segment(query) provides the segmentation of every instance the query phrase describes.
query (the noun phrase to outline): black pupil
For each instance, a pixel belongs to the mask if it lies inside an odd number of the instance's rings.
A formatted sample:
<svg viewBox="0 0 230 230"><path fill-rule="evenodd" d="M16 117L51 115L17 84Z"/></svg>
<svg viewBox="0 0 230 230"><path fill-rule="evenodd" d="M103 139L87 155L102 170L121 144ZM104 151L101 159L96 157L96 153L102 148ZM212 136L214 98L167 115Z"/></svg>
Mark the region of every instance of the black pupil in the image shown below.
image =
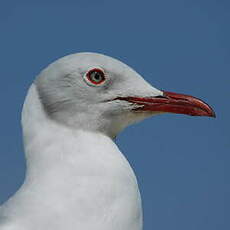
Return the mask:
<svg viewBox="0 0 230 230"><path fill-rule="evenodd" d="M103 76L101 75L103 74L97 71L93 71L90 75L92 80L97 81L101 81Z"/></svg>

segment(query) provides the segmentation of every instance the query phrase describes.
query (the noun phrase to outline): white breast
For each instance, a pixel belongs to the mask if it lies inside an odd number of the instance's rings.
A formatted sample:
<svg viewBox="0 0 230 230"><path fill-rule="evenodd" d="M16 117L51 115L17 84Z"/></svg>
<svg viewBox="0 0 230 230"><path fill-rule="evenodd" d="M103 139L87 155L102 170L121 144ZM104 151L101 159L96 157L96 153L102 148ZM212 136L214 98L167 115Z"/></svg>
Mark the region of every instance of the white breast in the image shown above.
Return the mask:
<svg viewBox="0 0 230 230"><path fill-rule="evenodd" d="M36 112L35 108L29 111L25 114L33 119L37 117L37 123L31 126L30 119L26 119L27 123L24 125L25 147L28 165L26 180L23 186L15 196L2 207L3 223L1 230L15 229L32 230L89 230L93 229L108 230L142 230L142 215L141 202L138 187L135 176L128 162L111 139L101 134L82 131L74 131L48 120L35 103L37 110L37 114L27 114L31 111ZM12 227L8 227L7 223L11 223Z"/></svg>

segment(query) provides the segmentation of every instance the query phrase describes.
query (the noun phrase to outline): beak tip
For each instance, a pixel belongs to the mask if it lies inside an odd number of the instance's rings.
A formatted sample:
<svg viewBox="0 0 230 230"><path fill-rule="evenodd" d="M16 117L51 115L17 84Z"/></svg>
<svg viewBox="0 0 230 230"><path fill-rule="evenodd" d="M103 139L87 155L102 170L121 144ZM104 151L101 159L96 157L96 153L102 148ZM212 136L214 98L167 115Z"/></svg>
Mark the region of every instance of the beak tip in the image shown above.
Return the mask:
<svg viewBox="0 0 230 230"><path fill-rule="evenodd" d="M213 117L211 118L216 118L216 114L214 110L213 111L212 107L207 104L205 104L206 109L205 109L207 114L204 116Z"/></svg>

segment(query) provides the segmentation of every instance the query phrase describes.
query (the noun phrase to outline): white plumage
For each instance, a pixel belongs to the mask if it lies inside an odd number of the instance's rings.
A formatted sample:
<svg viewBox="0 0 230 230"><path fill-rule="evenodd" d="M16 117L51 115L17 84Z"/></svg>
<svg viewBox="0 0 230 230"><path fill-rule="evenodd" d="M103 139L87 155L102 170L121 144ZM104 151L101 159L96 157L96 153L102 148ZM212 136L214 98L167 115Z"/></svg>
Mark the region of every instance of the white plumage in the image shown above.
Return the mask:
<svg viewBox="0 0 230 230"><path fill-rule="evenodd" d="M42 71L30 88L24 104L22 116L22 122L25 151L27 163L27 172L25 181L20 190L0 208L0 230L124 230L142 230L142 213L141 200L135 175L128 162L112 140L122 129L130 124L162 111L151 109L141 111L142 107L149 106L149 102L144 104L130 102L130 97L135 98L141 97L152 98L160 98L164 96L163 92L156 89L150 85L138 74L128 66L114 59L103 55L91 53L79 53L62 58L52 64ZM94 70L92 78L88 79L90 70ZM95 70L102 74L104 78L94 74L98 74Z"/></svg>

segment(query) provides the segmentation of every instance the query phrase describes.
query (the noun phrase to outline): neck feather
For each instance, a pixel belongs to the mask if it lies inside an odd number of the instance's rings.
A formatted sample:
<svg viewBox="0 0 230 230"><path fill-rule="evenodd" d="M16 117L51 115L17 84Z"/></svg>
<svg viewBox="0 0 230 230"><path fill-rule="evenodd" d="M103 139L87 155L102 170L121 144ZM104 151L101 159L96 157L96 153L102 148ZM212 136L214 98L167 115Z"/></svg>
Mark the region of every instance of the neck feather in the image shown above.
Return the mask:
<svg viewBox="0 0 230 230"><path fill-rule="evenodd" d="M39 229L68 229L72 230L76 229L118 229L117 226L126 226L125 229L141 230L142 221L141 206L138 188L135 176L128 162L111 139L103 134L92 132L88 132L81 130L72 130L49 119L46 115L39 100L38 94L35 86L33 84L30 89L23 108L22 121L25 150L27 162L27 173L25 183L17 193L5 206L5 212L11 222L15 219L30 229L37 225ZM123 211L126 215L126 219L123 218Z"/></svg>
<svg viewBox="0 0 230 230"><path fill-rule="evenodd" d="M84 152L84 157L92 158L91 161L100 158L98 157L105 159L111 155L117 155L123 159L123 156L111 138L101 133L74 129L59 123L49 118L44 110L39 98L37 90L35 85L32 85L29 91L23 107L22 120L24 143L27 164L28 174L35 174L39 175L41 171L45 172L47 169L49 172L51 167L57 167L58 164L63 165L67 164L72 164L75 169L74 163L77 159L78 163Z"/></svg>

